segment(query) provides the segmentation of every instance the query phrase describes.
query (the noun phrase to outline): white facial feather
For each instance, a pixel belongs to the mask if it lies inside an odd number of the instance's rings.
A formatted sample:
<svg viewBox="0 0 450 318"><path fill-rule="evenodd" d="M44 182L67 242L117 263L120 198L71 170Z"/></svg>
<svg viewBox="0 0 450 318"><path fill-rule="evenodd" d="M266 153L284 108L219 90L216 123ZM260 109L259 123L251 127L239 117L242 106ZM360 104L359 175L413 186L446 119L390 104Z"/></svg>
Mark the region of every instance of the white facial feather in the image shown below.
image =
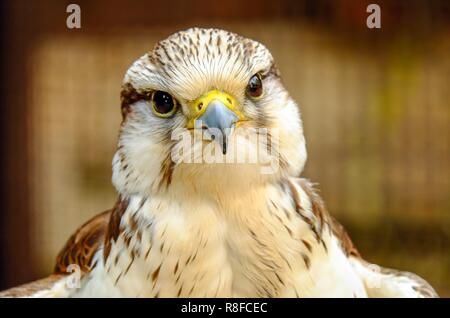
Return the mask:
<svg viewBox="0 0 450 318"><path fill-rule="evenodd" d="M129 105L129 112L123 122L119 142L119 148L113 162L113 182L119 192L128 194L139 193L143 195L153 194L164 189L161 185L170 168L170 182L175 189L177 183L181 185L192 184L195 178L195 186L206 191L221 188L226 184L232 189L263 183L283 177L299 175L306 159L306 150L301 121L298 108L281 83L270 52L260 43L226 31L211 29L206 30L194 28L173 35L157 44L153 50L136 61L127 72L124 79L125 90L131 88L139 92L161 90L169 93L177 99L181 107L172 118L159 118L152 113L149 102L138 100ZM278 166L273 174L263 174L258 164L235 164L229 165L201 163L169 165L168 158L172 150L180 148L180 143L170 138L176 129L184 129L188 120L187 104L213 89L222 91L236 98L240 110L248 119L241 128L265 129L277 136L266 148L271 148L273 160ZM236 148L236 156L247 157L260 147L265 145L261 137L257 143L245 137L237 128L230 140L244 145ZM245 92L249 80L257 71L263 75L263 96L257 100L250 99ZM190 153L184 154L196 160L195 149L205 146L209 142L202 141L193 145Z"/></svg>

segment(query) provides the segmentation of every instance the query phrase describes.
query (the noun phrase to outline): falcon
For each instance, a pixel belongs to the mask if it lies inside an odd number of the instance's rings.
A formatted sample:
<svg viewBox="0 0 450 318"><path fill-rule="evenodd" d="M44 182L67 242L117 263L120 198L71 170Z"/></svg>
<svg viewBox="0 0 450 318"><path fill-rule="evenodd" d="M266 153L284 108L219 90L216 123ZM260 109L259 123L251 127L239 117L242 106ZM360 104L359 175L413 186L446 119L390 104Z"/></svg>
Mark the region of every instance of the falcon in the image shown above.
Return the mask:
<svg viewBox="0 0 450 318"><path fill-rule="evenodd" d="M135 61L125 74L121 94L122 119L117 149L112 162L112 181L118 193L117 201L112 209L98 215L80 227L68 241L57 257L54 274L44 279L2 292L3 297L287 297L438 297L426 281L411 273L383 268L364 261L342 226L329 214L311 182L299 177L307 158L304 135L298 106L282 84L280 74L268 49L260 43L223 30L192 28L175 34L156 44L152 51ZM249 161L244 159L261 152L266 160Z"/></svg>

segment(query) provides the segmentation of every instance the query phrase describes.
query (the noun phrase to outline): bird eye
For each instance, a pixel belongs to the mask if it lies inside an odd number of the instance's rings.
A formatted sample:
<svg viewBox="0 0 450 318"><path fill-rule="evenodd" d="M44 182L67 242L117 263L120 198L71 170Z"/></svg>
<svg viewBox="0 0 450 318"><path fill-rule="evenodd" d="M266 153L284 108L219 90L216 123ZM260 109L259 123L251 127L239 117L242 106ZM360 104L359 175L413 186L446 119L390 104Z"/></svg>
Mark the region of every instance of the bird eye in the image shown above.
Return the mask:
<svg viewBox="0 0 450 318"><path fill-rule="evenodd" d="M177 108L177 103L175 99L169 94L165 92L161 91L156 91L152 94L152 98L151 100L153 111L157 116L165 118L172 116L175 112Z"/></svg>
<svg viewBox="0 0 450 318"><path fill-rule="evenodd" d="M251 77L248 83L246 90L247 95L253 98L257 98L261 96L263 92L263 89L261 77L258 73Z"/></svg>

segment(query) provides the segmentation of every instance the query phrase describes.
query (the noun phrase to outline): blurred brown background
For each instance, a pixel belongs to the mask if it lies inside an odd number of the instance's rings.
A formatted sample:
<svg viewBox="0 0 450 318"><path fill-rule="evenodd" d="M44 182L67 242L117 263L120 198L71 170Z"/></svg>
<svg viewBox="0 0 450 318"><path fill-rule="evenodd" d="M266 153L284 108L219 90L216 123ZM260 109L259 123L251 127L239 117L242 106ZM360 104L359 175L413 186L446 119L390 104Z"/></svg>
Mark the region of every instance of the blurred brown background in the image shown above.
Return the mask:
<svg viewBox="0 0 450 318"><path fill-rule="evenodd" d="M20 1L2 1L1 95L0 173L2 210L0 216L0 289L50 274L56 254L72 231L94 214L111 207L115 199L115 192L111 184L111 162L120 123L119 92L122 76L129 65L161 39L178 30L192 26L221 27L264 42L272 52L280 68L286 85L299 104L303 115L309 154L305 175L318 183L329 209L347 228L362 253L368 260L386 266L415 272L425 278L444 296L450 296L450 30L450 3L446 1L363 1L341 0L300 1L238 0L215 2L208 0L184 1L73 1L81 6L81 29L66 29L66 7L71 1ZM382 12L382 29L369 30L366 26L366 8L369 3L380 4Z"/></svg>

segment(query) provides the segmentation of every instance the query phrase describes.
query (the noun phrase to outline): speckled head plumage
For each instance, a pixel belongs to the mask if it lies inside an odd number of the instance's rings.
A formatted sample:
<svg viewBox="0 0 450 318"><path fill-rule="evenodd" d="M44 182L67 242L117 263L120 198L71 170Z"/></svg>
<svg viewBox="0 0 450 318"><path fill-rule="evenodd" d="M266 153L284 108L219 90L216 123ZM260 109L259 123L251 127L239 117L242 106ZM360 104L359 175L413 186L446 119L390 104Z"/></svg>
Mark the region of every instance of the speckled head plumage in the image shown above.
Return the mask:
<svg viewBox="0 0 450 318"><path fill-rule="evenodd" d="M253 183L289 175L297 175L301 172L306 156L302 127L297 107L282 84L278 70L268 49L262 44L233 33L217 29L192 28L174 34L156 44L152 51L135 61L125 74L121 96L123 120L120 134L118 150L113 161L113 181L119 192L130 193L152 193L166 189L174 182L179 181L183 184L192 183L197 187L209 187L222 188L226 185ZM236 164L221 165L213 164L175 164L170 155L179 142L170 138L176 129L192 128L192 105L201 97L213 91L223 95L229 100L233 100L232 110L245 119L240 126L247 128L263 128L279 130L279 140L265 147L274 148L279 159L279 169L275 174L263 176L254 165ZM152 93L161 91L171 95L178 105L177 111L167 119L152 113L151 105ZM247 93L249 81L256 73L263 84L263 94L258 98L250 98ZM236 129L232 138L239 138L239 133ZM249 151L254 151L255 145L248 144Z"/></svg>
<svg viewBox="0 0 450 318"><path fill-rule="evenodd" d="M230 32L216 29L207 29L193 28L185 31L181 31L156 44L153 50L136 61L126 73L124 80L125 85L129 84L137 90L147 90L150 83L155 88L170 92L176 99L193 100L206 91L215 88L220 88L239 98L243 98L243 92L250 76L258 72L277 74L271 54L262 44Z"/></svg>

